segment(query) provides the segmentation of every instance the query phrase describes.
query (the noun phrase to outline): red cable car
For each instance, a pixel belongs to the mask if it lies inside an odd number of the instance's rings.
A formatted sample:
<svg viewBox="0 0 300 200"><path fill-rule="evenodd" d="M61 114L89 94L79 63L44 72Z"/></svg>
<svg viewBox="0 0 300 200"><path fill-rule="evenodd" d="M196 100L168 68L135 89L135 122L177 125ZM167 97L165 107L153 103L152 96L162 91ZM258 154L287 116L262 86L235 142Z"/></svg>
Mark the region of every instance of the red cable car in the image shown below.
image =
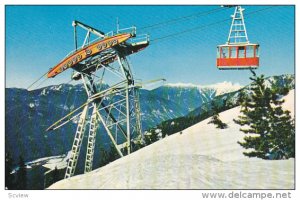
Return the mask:
<svg viewBox="0 0 300 200"><path fill-rule="evenodd" d="M243 12L244 9L240 6L236 6L234 14L232 17L233 18L228 38L227 43L223 45L219 45L217 48L217 67L222 70L229 69L248 69L250 68L255 69L259 67L259 44L249 43L248 38L244 21Z"/></svg>

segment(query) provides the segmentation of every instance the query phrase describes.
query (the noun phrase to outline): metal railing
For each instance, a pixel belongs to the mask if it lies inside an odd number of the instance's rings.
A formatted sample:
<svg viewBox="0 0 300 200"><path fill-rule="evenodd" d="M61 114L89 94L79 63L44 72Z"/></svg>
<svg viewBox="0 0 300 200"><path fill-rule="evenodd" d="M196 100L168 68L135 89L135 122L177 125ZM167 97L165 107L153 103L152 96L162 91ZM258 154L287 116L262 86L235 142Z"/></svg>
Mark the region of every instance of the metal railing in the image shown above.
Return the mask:
<svg viewBox="0 0 300 200"><path fill-rule="evenodd" d="M150 38L148 34L141 34L143 35L139 35L135 37L130 39L129 42L129 43L133 44L140 43L146 43L150 41Z"/></svg>
<svg viewBox="0 0 300 200"><path fill-rule="evenodd" d="M117 34L128 33L129 33L134 36L136 35L136 27L134 26L130 27L117 30Z"/></svg>

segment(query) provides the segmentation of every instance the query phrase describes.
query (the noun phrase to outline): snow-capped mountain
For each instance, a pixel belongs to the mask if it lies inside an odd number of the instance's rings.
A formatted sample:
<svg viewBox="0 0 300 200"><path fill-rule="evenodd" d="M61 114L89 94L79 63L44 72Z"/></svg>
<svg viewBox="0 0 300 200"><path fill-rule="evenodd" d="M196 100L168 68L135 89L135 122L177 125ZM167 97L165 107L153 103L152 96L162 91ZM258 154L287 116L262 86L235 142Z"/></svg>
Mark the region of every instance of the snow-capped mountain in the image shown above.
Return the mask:
<svg viewBox="0 0 300 200"><path fill-rule="evenodd" d="M233 83L225 81L219 83L208 85L198 85L190 83L170 83L166 85L173 87L192 88L198 88L200 93L206 90L211 90L215 92L214 95L216 96L231 92L236 91L242 88L243 86L238 83Z"/></svg>

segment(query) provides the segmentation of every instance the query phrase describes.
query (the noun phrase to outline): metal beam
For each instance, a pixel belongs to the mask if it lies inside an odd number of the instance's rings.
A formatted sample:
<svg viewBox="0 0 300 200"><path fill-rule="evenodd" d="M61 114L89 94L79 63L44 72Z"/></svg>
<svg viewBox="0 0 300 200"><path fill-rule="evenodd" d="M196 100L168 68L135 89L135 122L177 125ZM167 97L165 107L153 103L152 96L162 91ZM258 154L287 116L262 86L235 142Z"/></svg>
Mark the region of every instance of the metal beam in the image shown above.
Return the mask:
<svg viewBox="0 0 300 200"><path fill-rule="evenodd" d="M79 26L84 29L98 36L103 38L104 36L105 38L105 33L101 31L87 25L81 22L74 20L72 24L74 26Z"/></svg>
<svg viewBox="0 0 300 200"><path fill-rule="evenodd" d="M119 148L118 147L118 146L115 140L114 139L112 134L108 127L106 125L104 120L98 111L97 110L97 114L101 121L103 125L106 130L106 131L110 138L118 153L122 158L123 156L123 155Z"/></svg>

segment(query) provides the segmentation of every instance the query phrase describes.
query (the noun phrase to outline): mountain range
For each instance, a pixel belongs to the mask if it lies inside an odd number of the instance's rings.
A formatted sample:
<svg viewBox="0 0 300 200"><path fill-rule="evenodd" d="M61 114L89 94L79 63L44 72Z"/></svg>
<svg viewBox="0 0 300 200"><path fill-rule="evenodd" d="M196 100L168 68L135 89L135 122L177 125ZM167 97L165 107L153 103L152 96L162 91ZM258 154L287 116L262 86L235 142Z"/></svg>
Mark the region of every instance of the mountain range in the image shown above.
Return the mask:
<svg viewBox="0 0 300 200"><path fill-rule="evenodd" d="M5 104L6 103L5 117L6 133L5 131L6 150L10 152L15 161L21 154L25 160L32 160L44 157L66 153L70 149L75 131L76 127L76 123L70 123L57 130L50 132L45 131L50 125L84 103L87 98L83 85L60 84L60 85L51 86L31 91L18 88L6 88ZM217 92L221 88L211 87L186 86L172 85L171 84L162 86L153 90L140 90L140 100L142 124L143 131L155 126L163 121L184 116L205 103L209 102L216 96ZM226 91L230 88L226 87ZM236 89L233 86L232 90Z"/></svg>
<svg viewBox="0 0 300 200"><path fill-rule="evenodd" d="M87 98L83 85L60 84L29 91L25 89L15 88L5 88L5 150L11 154L15 165L17 165L20 154L26 162L41 158L65 154L70 150L76 128L76 123L71 122L57 130L49 132L44 131L56 121L84 103ZM165 121L187 116L196 116L211 109L210 104L212 100L220 102L220 106L225 102L235 104L240 90L246 90L250 86L243 87L238 84L233 84L226 82L203 86L179 83L175 84L167 84L152 90L140 89L140 99L142 126L142 130L145 131L154 127ZM288 86L290 89L295 87L294 75L283 75L279 76L273 76L265 79L268 85L274 84L279 87ZM99 149L101 145L109 145L109 139L103 130L98 130L95 157L101 157ZM95 159L95 167L99 166L99 159ZM79 160L83 160L85 156L80 156ZM79 161L79 168L82 168L81 162Z"/></svg>

